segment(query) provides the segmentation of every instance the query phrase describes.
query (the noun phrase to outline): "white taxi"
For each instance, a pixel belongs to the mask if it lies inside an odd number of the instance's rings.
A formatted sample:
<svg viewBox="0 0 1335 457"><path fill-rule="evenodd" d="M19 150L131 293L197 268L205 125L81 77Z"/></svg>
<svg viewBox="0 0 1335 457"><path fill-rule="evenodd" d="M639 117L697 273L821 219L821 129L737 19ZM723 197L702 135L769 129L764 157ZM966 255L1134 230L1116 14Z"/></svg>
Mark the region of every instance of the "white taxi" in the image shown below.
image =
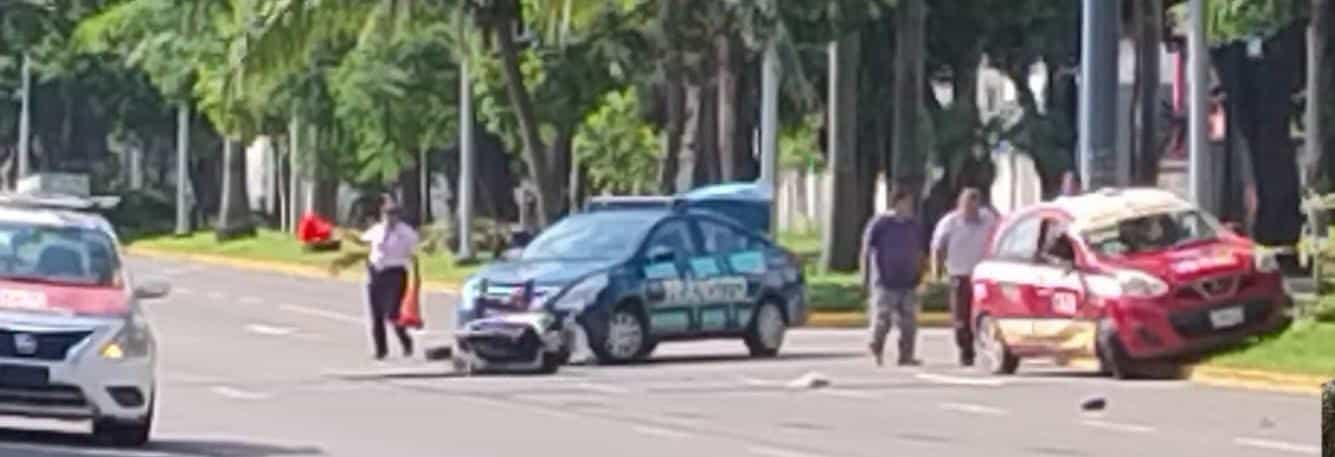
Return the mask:
<svg viewBox="0 0 1335 457"><path fill-rule="evenodd" d="M155 398L155 341L139 301L166 296L168 288L165 284L135 284L122 262L118 240L110 224L101 216L85 211L94 205L85 199L0 195L0 416L91 421L95 437L114 445L135 446L147 443L153 423Z"/></svg>

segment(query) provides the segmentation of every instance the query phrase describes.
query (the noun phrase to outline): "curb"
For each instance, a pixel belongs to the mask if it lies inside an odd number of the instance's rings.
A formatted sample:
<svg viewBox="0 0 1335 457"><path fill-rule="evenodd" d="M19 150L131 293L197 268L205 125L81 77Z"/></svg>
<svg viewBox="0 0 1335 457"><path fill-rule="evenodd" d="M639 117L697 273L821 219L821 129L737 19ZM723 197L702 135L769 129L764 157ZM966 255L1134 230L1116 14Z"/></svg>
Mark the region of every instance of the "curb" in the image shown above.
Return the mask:
<svg viewBox="0 0 1335 457"><path fill-rule="evenodd" d="M1193 367L1187 379L1197 383L1216 386L1299 394L1318 396L1322 393L1322 384L1330 381L1330 377L1311 375L1278 373L1255 370L1239 369L1205 364Z"/></svg>
<svg viewBox="0 0 1335 457"><path fill-rule="evenodd" d="M866 328L869 324L868 319L863 311L845 311L831 312L813 311L808 314L807 322L804 327L811 328ZM918 317L918 328L951 328L953 324L950 313L942 311L932 311L930 312L921 312Z"/></svg>
<svg viewBox="0 0 1335 457"><path fill-rule="evenodd" d="M186 261L227 267L251 271L277 273L306 278L332 280L338 280L346 282L363 282L366 278L365 274L359 271L350 274L332 275L325 269L283 262L242 259L218 255L186 253L150 248L136 247L125 247L125 252L130 255L162 260ZM453 284L437 281L422 281L422 291L454 294L458 292L458 287Z"/></svg>

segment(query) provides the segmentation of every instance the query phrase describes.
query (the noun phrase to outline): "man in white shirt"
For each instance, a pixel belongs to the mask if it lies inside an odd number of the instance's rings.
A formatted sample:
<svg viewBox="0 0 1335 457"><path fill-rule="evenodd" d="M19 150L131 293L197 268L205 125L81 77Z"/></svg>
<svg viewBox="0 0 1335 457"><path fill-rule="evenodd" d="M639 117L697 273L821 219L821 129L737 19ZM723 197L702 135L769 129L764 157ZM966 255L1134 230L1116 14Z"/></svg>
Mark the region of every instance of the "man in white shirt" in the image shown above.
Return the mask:
<svg viewBox="0 0 1335 457"><path fill-rule="evenodd" d="M385 195L381 209L381 220L361 235L360 241L369 247L367 296L370 310L372 333L376 359L383 359L387 354L385 327L387 323L393 326L399 339L406 357L411 357L413 352L413 342L406 329L397 323L400 308L407 286L408 268L411 264L419 239L417 232L401 219L401 210L391 197Z"/></svg>
<svg viewBox="0 0 1335 457"><path fill-rule="evenodd" d="M943 264L950 281L950 303L956 340L961 364L970 367L974 360L974 354L971 308L972 290L971 275L974 268L983 259L990 237L998 222L998 216L989 209L981 208L981 193L975 188L967 188L962 191L956 208L940 220L933 233L931 248L938 267Z"/></svg>

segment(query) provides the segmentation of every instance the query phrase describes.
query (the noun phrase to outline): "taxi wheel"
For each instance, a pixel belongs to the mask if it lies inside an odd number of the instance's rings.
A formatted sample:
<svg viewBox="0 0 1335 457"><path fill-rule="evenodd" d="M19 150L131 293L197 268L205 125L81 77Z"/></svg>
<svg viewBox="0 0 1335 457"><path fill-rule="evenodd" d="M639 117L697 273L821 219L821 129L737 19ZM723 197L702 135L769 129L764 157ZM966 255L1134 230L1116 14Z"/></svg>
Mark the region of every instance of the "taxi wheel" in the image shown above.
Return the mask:
<svg viewBox="0 0 1335 457"><path fill-rule="evenodd" d="M745 339L745 343L752 357L776 357L782 345L787 328L787 324L780 305L773 301L764 301L759 307L748 329Z"/></svg>
<svg viewBox="0 0 1335 457"><path fill-rule="evenodd" d="M599 362L603 364L623 364L632 362L645 356L646 351L650 346L647 319L639 307L632 304L624 304L615 308L607 318L605 330L598 333L601 341L594 342L591 346Z"/></svg>
<svg viewBox="0 0 1335 457"><path fill-rule="evenodd" d="M980 359L979 367L991 374L1002 375L1011 375L1017 371L1020 361L1018 357L1011 353L1004 343L999 326L993 318L985 315L979 318L976 329L975 347Z"/></svg>
<svg viewBox="0 0 1335 457"><path fill-rule="evenodd" d="M568 355L558 354L544 352L541 353L542 361L538 373L541 374L555 374L568 358Z"/></svg>
<svg viewBox="0 0 1335 457"><path fill-rule="evenodd" d="M1114 328L1106 322L1099 327L1096 347L1099 363L1099 372L1120 380L1132 379L1136 376L1133 371L1132 362Z"/></svg>

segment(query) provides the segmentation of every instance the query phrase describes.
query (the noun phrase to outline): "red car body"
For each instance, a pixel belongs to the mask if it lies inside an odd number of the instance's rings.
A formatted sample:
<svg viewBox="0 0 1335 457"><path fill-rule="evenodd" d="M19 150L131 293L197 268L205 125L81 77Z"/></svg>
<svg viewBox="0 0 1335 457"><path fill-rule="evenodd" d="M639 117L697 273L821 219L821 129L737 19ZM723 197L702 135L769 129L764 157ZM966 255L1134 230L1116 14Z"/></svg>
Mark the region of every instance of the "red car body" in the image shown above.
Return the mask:
<svg viewBox="0 0 1335 457"><path fill-rule="evenodd" d="M1151 189L1127 189L1093 193L1036 205L1006 216L996 230L987 256L973 273L973 317L984 366L997 373L1013 372L1022 357L1053 357L1059 360L1096 355L1110 372L1140 360L1196 355L1259 334L1283 328L1290 320L1291 303L1276 263L1247 239L1223 228L1212 218L1168 192ZM1112 254L1095 247L1120 242L1126 220L1184 214L1200 224L1203 236L1160 248Z"/></svg>

